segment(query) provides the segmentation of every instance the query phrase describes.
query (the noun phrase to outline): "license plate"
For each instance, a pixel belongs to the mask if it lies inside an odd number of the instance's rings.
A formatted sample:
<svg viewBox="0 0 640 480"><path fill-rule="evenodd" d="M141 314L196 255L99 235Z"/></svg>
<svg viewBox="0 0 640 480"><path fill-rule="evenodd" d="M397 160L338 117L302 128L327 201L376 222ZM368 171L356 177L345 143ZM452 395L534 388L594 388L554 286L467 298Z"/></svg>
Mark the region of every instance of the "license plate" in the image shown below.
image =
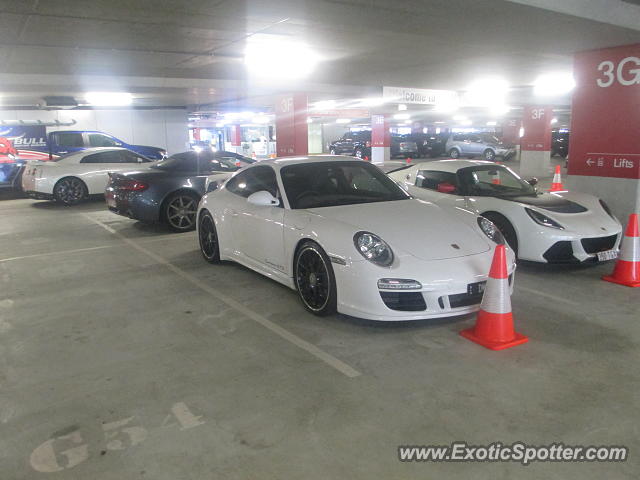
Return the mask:
<svg viewBox="0 0 640 480"><path fill-rule="evenodd" d="M472 283L467 285L467 294L470 295L478 295L483 294L485 289L486 283L486 281L482 281L484 282L480 282Z"/></svg>
<svg viewBox="0 0 640 480"><path fill-rule="evenodd" d="M606 251L600 252L597 253L597 257L598 261L606 261L616 259L618 256L618 251L616 250L610 250Z"/></svg>

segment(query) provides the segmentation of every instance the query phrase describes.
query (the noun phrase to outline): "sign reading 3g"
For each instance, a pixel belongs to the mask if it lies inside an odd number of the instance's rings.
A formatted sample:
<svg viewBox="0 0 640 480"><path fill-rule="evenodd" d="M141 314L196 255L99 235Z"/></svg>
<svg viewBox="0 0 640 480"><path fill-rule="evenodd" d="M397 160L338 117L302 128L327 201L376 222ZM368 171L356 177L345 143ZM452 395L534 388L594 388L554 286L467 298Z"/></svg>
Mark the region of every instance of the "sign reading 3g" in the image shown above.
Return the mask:
<svg viewBox="0 0 640 480"><path fill-rule="evenodd" d="M616 81L624 86L628 86L640 84L640 58L633 56L629 56L620 61L617 66L612 61L608 60L602 61L597 68L602 74L602 78L596 79L597 86L605 88L610 86Z"/></svg>

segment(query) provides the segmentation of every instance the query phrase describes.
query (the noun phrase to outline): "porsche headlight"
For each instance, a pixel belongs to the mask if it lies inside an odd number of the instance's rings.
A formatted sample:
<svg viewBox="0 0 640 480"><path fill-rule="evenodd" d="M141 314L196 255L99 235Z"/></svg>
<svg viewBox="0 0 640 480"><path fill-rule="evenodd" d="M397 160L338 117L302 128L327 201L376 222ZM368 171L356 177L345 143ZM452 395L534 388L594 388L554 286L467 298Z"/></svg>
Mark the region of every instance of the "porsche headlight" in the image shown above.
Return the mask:
<svg viewBox="0 0 640 480"><path fill-rule="evenodd" d="M564 227L552 219L541 213L531 209L525 207L525 210L530 217L538 224L546 227L564 230Z"/></svg>
<svg viewBox="0 0 640 480"><path fill-rule="evenodd" d="M478 225L485 235L497 244L505 244L505 240L502 234L495 224L486 218L481 216L477 218Z"/></svg>
<svg viewBox="0 0 640 480"><path fill-rule="evenodd" d="M375 234L368 232L362 231L356 233L353 238L356 250L366 259L380 266L389 266L393 262L394 256L392 251L388 244Z"/></svg>

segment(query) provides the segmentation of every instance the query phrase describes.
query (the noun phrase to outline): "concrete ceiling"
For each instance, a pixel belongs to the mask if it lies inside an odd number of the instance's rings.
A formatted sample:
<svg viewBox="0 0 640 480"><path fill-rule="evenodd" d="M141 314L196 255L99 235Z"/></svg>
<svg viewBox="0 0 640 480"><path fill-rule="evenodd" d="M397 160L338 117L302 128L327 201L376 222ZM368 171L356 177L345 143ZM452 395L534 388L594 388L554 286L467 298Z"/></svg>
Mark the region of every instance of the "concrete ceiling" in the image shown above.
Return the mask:
<svg viewBox="0 0 640 480"><path fill-rule="evenodd" d="M121 89L134 93L137 106L201 105L205 108L258 108L272 106L274 92L308 91L312 99L361 97L379 94L381 85L450 89L463 89L476 77L490 74L504 77L514 86L513 101L527 101L528 87L539 73L570 69L574 51L640 42L640 7L620 0L563 0L561 9L552 1L458 0L220 0L159 1L145 0L0 0L0 94L5 107L37 104L43 95L72 95L80 97L84 91ZM308 43L324 58L312 76L304 81L268 83L248 75L242 60L247 40L261 37ZM567 105L567 97L556 102Z"/></svg>

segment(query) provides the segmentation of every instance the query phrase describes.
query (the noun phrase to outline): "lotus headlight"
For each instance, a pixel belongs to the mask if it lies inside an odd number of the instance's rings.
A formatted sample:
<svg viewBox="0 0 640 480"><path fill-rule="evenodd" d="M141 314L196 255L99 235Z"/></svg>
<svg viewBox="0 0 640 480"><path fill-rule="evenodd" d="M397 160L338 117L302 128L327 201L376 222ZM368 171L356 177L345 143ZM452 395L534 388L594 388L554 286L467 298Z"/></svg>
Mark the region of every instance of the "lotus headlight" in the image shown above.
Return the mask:
<svg viewBox="0 0 640 480"><path fill-rule="evenodd" d="M368 232L362 231L356 233L353 238L356 250L366 259L380 266L389 266L393 262L394 256L392 251L388 244L375 234Z"/></svg>
<svg viewBox="0 0 640 480"><path fill-rule="evenodd" d="M552 219L545 215L541 213L531 209L525 207L525 210L530 217L538 224L546 227L564 230L564 227Z"/></svg>
<svg viewBox="0 0 640 480"><path fill-rule="evenodd" d="M505 240L502 234L495 224L486 218L481 216L476 219L480 228L486 236L497 244L501 245L505 244Z"/></svg>

